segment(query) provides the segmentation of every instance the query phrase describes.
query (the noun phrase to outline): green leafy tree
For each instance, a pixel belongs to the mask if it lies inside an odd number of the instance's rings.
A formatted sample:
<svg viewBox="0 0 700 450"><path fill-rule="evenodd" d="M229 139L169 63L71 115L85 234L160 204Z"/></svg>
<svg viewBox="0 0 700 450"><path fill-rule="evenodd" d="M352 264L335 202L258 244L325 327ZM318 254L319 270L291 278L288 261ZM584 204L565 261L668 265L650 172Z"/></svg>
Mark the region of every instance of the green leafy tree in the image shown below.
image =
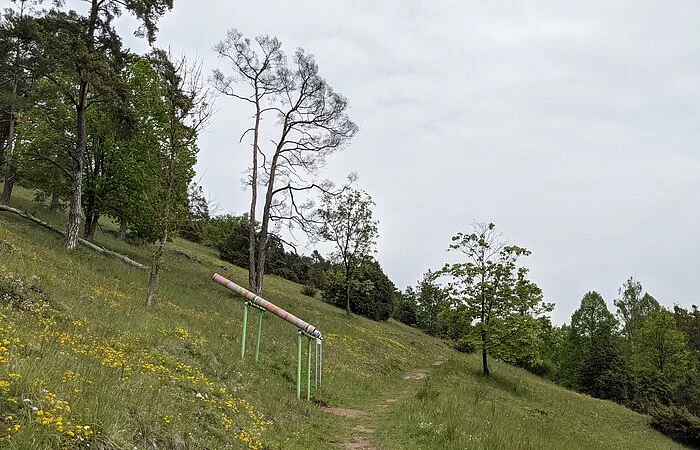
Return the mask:
<svg viewBox="0 0 700 450"><path fill-rule="evenodd" d="M673 313L676 321L678 330L683 333L690 348L700 357L700 311L696 305L692 305L690 310L683 308L678 305L674 305L674 309Z"/></svg>
<svg viewBox="0 0 700 450"><path fill-rule="evenodd" d="M531 254L527 249L503 243L493 224L476 223L472 233L459 233L453 237L449 250L460 252L466 258L465 262L446 265L442 273L451 277L449 288L451 296L458 301L468 306L477 322L473 328L478 337L482 355L482 367L484 375L489 376L488 357L489 351L526 333L532 324L532 319L540 317L553 309L553 305L544 302L540 288L527 278L528 269L518 264L520 258Z"/></svg>
<svg viewBox="0 0 700 450"><path fill-rule="evenodd" d="M434 335L438 332L437 324L438 320L438 316L443 308L449 308L451 304L449 296L445 289L437 283L440 273L428 270L418 284L416 288L416 300L418 325L428 333Z"/></svg>
<svg viewBox="0 0 700 450"><path fill-rule="evenodd" d="M42 75L43 67L40 61L37 40L38 27L35 8L40 2L36 0L12 0L13 7L7 8L0 21L0 170L4 183L0 203L9 203L14 185L18 177L18 172L15 153L18 134L18 120L33 103L35 81Z"/></svg>
<svg viewBox="0 0 700 450"><path fill-rule="evenodd" d="M565 337L564 350L561 355L558 379L566 385L583 391L593 396L621 401L626 395L626 383L624 375L624 364L616 344L616 333L618 322L607 306L602 296L598 292L592 291L584 295L578 308L572 315L571 324Z"/></svg>
<svg viewBox="0 0 700 450"><path fill-rule="evenodd" d="M16 143L14 162L25 181L38 190L37 199L52 198L54 206L62 199L68 199L68 181L70 177L68 155L75 142L73 136L70 132L74 125L70 107L63 100L61 93L56 90L53 84L45 80L38 80L36 88L37 93L42 99L24 111L22 120L18 124L17 131L19 138Z"/></svg>
<svg viewBox="0 0 700 450"><path fill-rule="evenodd" d="M248 246L249 242L248 227L248 214L240 216L226 215L217 217L211 220L209 225L205 229L205 236L208 241L214 243L219 251L221 259L232 263L240 267L246 267L248 260Z"/></svg>
<svg viewBox="0 0 700 450"><path fill-rule="evenodd" d="M660 309L649 314L637 333L638 343L633 354L633 360L636 370L670 384L677 383L691 366L690 353L683 334L676 329L676 323L672 314L668 310Z"/></svg>
<svg viewBox="0 0 700 450"><path fill-rule="evenodd" d="M113 216L125 229L128 224L136 236L153 242L160 236L152 202L148 202L148 194L159 191L162 143L167 140L167 110L159 87L162 83L159 75L147 59L131 56L130 61L121 72L123 89L120 101L94 104L87 112L88 131L84 165L82 205L85 218L85 238L92 238L101 215ZM19 129L23 138L18 141L21 170L28 182L38 189L40 198L68 199L73 176L69 154L75 146L74 117L71 106L65 103L55 84L42 79L36 88L42 99L26 113ZM193 160L184 159L183 163L191 165Z"/></svg>
<svg viewBox="0 0 700 450"><path fill-rule="evenodd" d="M634 351L635 341L638 332L648 315L660 309L659 302L647 293L642 294L642 284L631 276L619 290L620 298L613 301L617 309L617 315L622 325L622 330L627 342L630 354Z"/></svg>
<svg viewBox="0 0 700 450"><path fill-rule="evenodd" d="M378 222L373 219L372 212L373 202L370 196L365 192L353 189L336 196L326 196L324 203L319 212L322 223L321 236L335 245L337 250L335 254L336 259L341 263L344 270L346 297L346 312L349 316L351 309L351 283L357 269L375 250L378 233Z"/></svg>
<svg viewBox="0 0 700 450"><path fill-rule="evenodd" d="M603 298L598 292L590 291L583 296L579 308L573 313L571 321L571 330L573 334L584 340L589 344L599 336L612 336L618 326L618 322L608 308Z"/></svg>
<svg viewBox="0 0 700 450"><path fill-rule="evenodd" d="M352 312L377 321L384 321L390 317L395 301L396 287L384 272L378 262L370 258L366 258L357 269L350 283L350 307ZM343 266L336 266L335 270L331 269L328 273L328 287L323 296L324 301L331 303L337 306L347 308L347 285Z"/></svg>
<svg viewBox="0 0 700 450"><path fill-rule="evenodd" d="M464 304L458 304L448 308L441 309L437 318L437 327L439 334L442 338L454 340L457 350L466 353L473 353L478 347L478 337L474 330L473 324L474 318L473 313L473 309Z"/></svg>
<svg viewBox="0 0 700 450"><path fill-rule="evenodd" d="M80 228L83 203L82 201L84 168L88 142L88 109L97 103L106 101L113 92L114 83L118 80L118 73L107 57L109 54L113 57L118 53L121 42L112 25L113 19L125 11L135 16L141 23L138 34L147 36L150 44L155 40L157 19L173 6L173 0L89 0L89 9L86 16L80 16L74 11L63 12L59 8L65 3L59 0L53 3L57 6L46 15L42 42L45 60L50 61L51 73L48 78L55 82L75 112L75 148L70 152L71 176L69 217L66 235L66 247L71 250L76 246Z"/></svg>
<svg viewBox="0 0 700 450"><path fill-rule="evenodd" d="M308 273L308 284L313 287L322 291L326 290L328 286L328 282L326 273L331 267L330 261L327 261L317 250L313 250L311 257L311 261Z"/></svg>
<svg viewBox="0 0 700 450"><path fill-rule="evenodd" d="M130 62L123 74L130 118L125 119L131 128L128 140L119 151L120 164L118 190L111 193L114 202L110 202L110 214L120 225L120 233L124 234L129 229L132 237L150 242L158 241L162 237L161 214L163 199L163 172L169 158L167 148L170 137L171 117L172 108L169 103L164 78L150 57L134 57ZM191 174L194 157L183 155L181 162L172 169L186 177ZM177 202L184 203L183 192L182 182L178 183Z"/></svg>
<svg viewBox="0 0 700 450"><path fill-rule="evenodd" d="M397 320L409 326L416 326L418 321L417 316L417 305L415 292L411 286L408 286L405 291L396 293L396 300L393 307L392 317Z"/></svg>
<svg viewBox="0 0 700 450"><path fill-rule="evenodd" d="M209 94L205 88L201 76L201 66L190 62L185 56L175 60L165 51L157 49L151 54L151 61L162 80L161 89L167 117L165 132L167 136L158 159L158 177L160 188L149 199L155 213L161 233L152 259L146 301L148 307L152 306L153 300L159 277L163 252L171 232L176 230L187 213L187 188L194 174L193 168L198 150L196 143L198 134L208 122L212 112Z"/></svg>
<svg viewBox="0 0 700 450"><path fill-rule="evenodd" d="M209 203L206 198L202 187L196 183L192 182L188 189L188 207L187 216L183 225L180 231L180 236L193 242L202 242L204 230L211 217L210 216Z"/></svg>

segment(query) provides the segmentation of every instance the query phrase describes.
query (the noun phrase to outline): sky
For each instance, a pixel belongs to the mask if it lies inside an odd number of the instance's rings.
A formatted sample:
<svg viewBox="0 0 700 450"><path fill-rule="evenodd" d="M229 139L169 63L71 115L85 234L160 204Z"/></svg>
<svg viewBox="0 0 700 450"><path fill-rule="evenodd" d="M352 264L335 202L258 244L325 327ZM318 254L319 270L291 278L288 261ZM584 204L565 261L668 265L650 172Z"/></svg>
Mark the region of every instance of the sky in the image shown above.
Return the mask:
<svg viewBox="0 0 700 450"><path fill-rule="evenodd" d="M357 0L349 1L327 0L231 2L175 0L175 9L161 20L157 45L202 59L206 73L217 67L230 74L231 69L211 49L233 27L250 38L263 33L277 36L290 56L298 46L315 56L322 76L351 102L350 115L361 129L346 149L332 156L320 176L341 182L350 171L359 173L359 186L373 196L380 225L378 260L399 289L416 282L427 269L439 268L449 259L445 250L453 233L470 230L474 221L494 222L509 242L529 248L533 253L525 262L548 301L555 302L554 322L567 322L586 291L599 290L611 306L619 287L631 275L666 306L699 304L696 288L700 266L700 5L698 1L537 1ZM205 190L221 207L222 212L243 213L248 207L249 193L242 190L241 179L248 162L249 143L238 144L239 135L250 126L250 109L221 97L213 122L201 136L197 173ZM125 42L136 51L146 51L145 42L126 37ZM122 19L118 27L128 36L134 22Z"/></svg>

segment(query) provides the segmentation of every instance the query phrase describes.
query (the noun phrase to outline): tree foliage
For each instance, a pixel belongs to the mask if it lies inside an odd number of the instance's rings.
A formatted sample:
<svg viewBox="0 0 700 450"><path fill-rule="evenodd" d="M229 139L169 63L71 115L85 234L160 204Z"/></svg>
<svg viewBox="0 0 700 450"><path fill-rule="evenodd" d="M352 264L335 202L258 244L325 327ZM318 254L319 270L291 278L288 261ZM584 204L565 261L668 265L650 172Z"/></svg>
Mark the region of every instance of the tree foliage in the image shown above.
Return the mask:
<svg viewBox="0 0 700 450"><path fill-rule="evenodd" d="M367 257L358 268L354 276L350 281L350 306L351 312L367 317L373 320L382 321L386 320L390 317L397 292L395 286L384 272L378 262ZM330 270L328 274L328 287L323 296L324 300L337 306L347 308L347 282L341 266L336 266L335 270Z"/></svg>
<svg viewBox="0 0 700 450"><path fill-rule="evenodd" d="M466 260L464 262L446 265L441 273L450 276L449 293L455 300L467 306L476 321L473 332L477 335L482 355L482 366L484 375L489 375L488 358L489 351L521 336L535 323L535 319L552 310L553 306L544 302L540 288L527 278L528 269L518 264L520 258L531 254L527 249L504 243L492 224L476 223L472 233L459 233L453 237L449 250L460 252Z"/></svg>
<svg viewBox="0 0 700 450"><path fill-rule="evenodd" d="M326 196L324 203L319 212L322 223L321 236L334 244L336 248L335 259L342 264L344 271L346 298L346 311L349 315L351 311L351 284L356 271L366 259L374 253L378 234L378 226L377 221L373 219L372 209L374 204L370 196L364 192L352 189L335 196Z"/></svg>
<svg viewBox="0 0 700 450"><path fill-rule="evenodd" d="M634 351L634 343L638 332L647 316L660 308L659 304L652 296L647 293L642 294L642 286L640 282L632 277L630 277L619 290L620 299L614 300L614 304L617 308L617 315L622 325L624 335L628 344L630 351Z"/></svg>
<svg viewBox="0 0 700 450"><path fill-rule="evenodd" d="M194 174L193 168L198 150L197 137L209 120L212 111L210 97L201 75L201 65L184 57L174 59L171 54L156 48L150 56L150 60L162 81L160 94L165 111L164 130L165 139L151 166L157 169L152 178L159 181L159 189L149 195L149 200L161 234L152 261L146 301L147 306L151 306L159 277L162 254L172 229L177 229L187 214L188 198L187 188Z"/></svg>
<svg viewBox="0 0 700 450"><path fill-rule="evenodd" d="M438 329L438 317L441 311L451 306L449 294L442 286L437 283L440 273L428 270L418 284L416 288L416 306L417 320L420 327L430 334L436 335Z"/></svg>

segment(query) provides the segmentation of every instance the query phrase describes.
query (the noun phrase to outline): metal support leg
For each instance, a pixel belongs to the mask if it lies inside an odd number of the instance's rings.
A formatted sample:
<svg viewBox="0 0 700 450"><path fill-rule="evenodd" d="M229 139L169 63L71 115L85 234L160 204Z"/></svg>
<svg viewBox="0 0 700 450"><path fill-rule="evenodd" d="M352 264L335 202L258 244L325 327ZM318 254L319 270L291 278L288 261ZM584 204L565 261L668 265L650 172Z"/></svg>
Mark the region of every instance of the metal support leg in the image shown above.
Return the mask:
<svg viewBox="0 0 700 450"><path fill-rule="evenodd" d="M312 346L311 341L313 339L309 336L307 336L307 401L311 400L310 399L311 383L311 368L312 350Z"/></svg>
<svg viewBox="0 0 700 450"><path fill-rule="evenodd" d="M300 399L301 387L301 372L302 350L302 333L298 332L298 350L297 373L297 399Z"/></svg>
<svg viewBox="0 0 700 450"><path fill-rule="evenodd" d="M244 304L243 328L242 335L241 354L241 358L244 358L245 354L246 344L247 326L248 312L248 304L246 301Z"/></svg>
<svg viewBox="0 0 700 450"><path fill-rule="evenodd" d="M263 310L259 310L257 339L256 340L256 352L255 357L256 363L259 359L260 344L261 336L262 324L263 314Z"/></svg>

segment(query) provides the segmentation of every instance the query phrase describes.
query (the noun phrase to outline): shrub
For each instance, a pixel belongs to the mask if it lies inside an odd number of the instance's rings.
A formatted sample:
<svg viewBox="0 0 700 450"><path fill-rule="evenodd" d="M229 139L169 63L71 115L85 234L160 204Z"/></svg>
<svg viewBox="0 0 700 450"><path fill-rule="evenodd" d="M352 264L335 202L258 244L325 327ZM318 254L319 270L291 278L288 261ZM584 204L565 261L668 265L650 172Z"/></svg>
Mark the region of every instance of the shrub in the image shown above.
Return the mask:
<svg viewBox="0 0 700 450"><path fill-rule="evenodd" d="M696 447L700 446L700 419L689 412L687 408L682 407L658 405L650 409L650 413L653 419L651 425L658 430L677 441L688 445Z"/></svg>
<svg viewBox="0 0 700 450"><path fill-rule="evenodd" d="M307 284L303 286L301 292L302 294L310 297L314 297L316 295L317 291L314 287Z"/></svg>
<svg viewBox="0 0 700 450"><path fill-rule="evenodd" d="M389 317L393 307L394 299L396 295L396 288L382 270L379 264L372 260L365 260L350 282L350 308L353 313L364 316L374 321L386 321ZM345 276L341 269L337 267L328 272L328 286L323 295L323 300L342 308L346 307L346 293Z"/></svg>
<svg viewBox="0 0 700 450"><path fill-rule="evenodd" d="M409 326L415 326L417 323L417 317L415 299L406 297L399 292L396 297L396 301L393 307L392 317L397 320Z"/></svg>
<svg viewBox="0 0 700 450"><path fill-rule="evenodd" d="M466 353L470 354L476 352L476 347L471 339L467 336L464 336L457 339L455 347L459 352Z"/></svg>

